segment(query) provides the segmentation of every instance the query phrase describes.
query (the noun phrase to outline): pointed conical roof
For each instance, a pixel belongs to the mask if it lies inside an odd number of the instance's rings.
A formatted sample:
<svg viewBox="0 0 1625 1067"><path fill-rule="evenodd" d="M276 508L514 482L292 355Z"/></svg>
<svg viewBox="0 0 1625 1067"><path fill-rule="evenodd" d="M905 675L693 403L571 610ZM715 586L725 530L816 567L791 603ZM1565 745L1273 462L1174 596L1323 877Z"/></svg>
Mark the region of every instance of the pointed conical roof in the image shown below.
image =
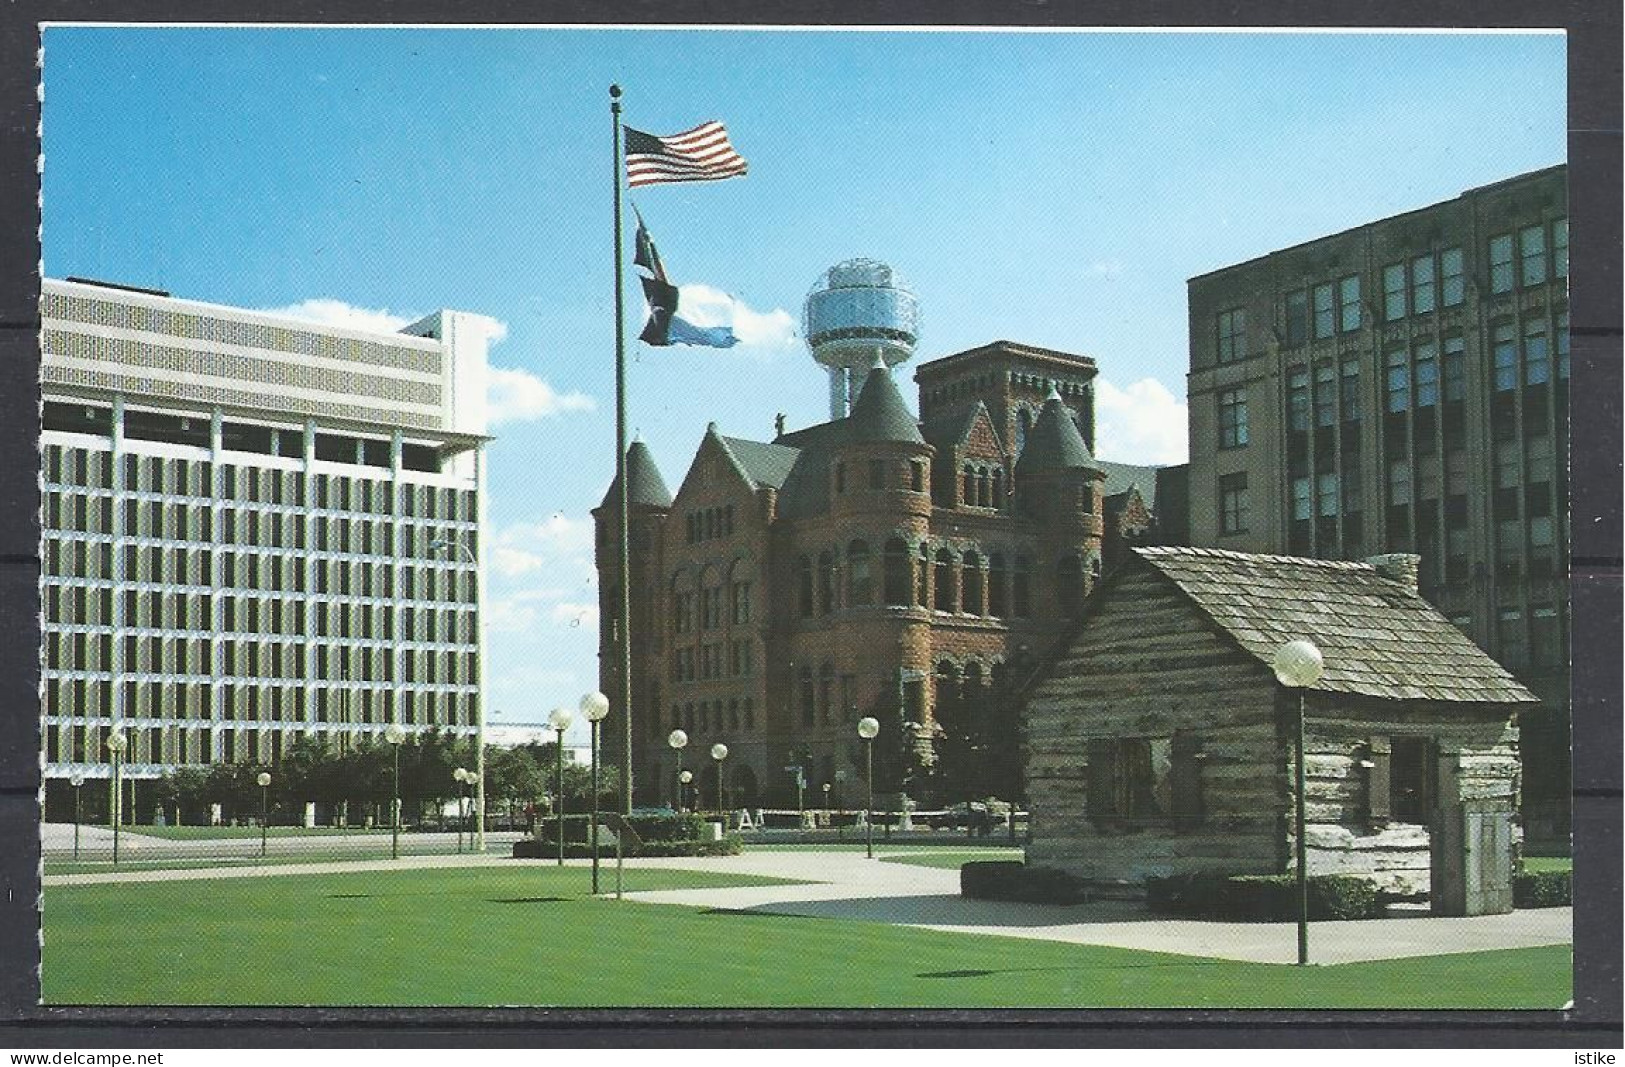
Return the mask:
<svg viewBox="0 0 1625 1067"><path fill-rule="evenodd" d="M906 406L891 375L881 360L877 359L846 421L846 440L853 443L890 442L924 444L917 422Z"/></svg>
<svg viewBox="0 0 1625 1067"><path fill-rule="evenodd" d="M636 440L628 447L626 463L629 478L628 507L646 506L670 508L673 499L652 457L652 453L644 442ZM619 481L618 477L613 480L600 507L618 507Z"/></svg>
<svg viewBox="0 0 1625 1067"><path fill-rule="evenodd" d="M1087 469L1104 472L1094 460L1069 410L1062 401L1058 393L1052 389L1035 423L1029 432L1026 445L1016 465L1017 475L1065 469Z"/></svg>

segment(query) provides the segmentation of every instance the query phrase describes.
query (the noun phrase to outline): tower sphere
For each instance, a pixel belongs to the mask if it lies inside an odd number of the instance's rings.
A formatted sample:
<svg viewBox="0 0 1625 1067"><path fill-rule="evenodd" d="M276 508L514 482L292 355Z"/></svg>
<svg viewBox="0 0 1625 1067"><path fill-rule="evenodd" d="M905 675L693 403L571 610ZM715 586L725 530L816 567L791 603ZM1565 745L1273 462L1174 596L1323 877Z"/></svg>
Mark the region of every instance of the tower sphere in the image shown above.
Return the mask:
<svg viewBox="0 0 1625 1067"><path fill-rule="evenodd" d="M803 332L815 360L828 369L831 377L831 418L845 417L850 400L878 356L888 368L911 358L917 342L920 318L917 298L891 266L875 260L859 258L841 262L823 273L807 296L804 309Z"/></svg>

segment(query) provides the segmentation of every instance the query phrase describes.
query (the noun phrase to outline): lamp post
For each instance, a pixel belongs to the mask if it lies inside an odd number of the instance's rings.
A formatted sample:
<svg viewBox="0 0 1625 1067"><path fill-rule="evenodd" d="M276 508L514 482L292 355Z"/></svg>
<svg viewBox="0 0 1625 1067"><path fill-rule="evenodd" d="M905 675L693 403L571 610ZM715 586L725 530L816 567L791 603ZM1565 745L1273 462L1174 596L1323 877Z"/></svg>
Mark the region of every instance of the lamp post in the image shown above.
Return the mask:
<svg viewBox="0 0 1625 1067"><path fill-rule="evenodd" d="M112 803L109 808L113 831L113 864L117 867L120 857L120 840L122 816L122 770L123 754L129 741L121 730L115 727L110 733L106 741L106 745L112 756Z"/></svg>
<svg viewBox="0 0 1625 1067"><path fill-rule="evenodd" d="M74 790L75 799L74 806L74 820L73 857L76 862L79 858L80 852L80 828L82 809L81 802L82 798L81 794L84 778L82 774L76 772L70 778L70 783Z"/></svg>
<svg viewBox="0 0 1625 1067"><path fill-rule="evenodd" d="M256 783L261 787L262 795L262 806L261 819L262 837L260 854L263 859L267 853L268 825L268 787L271 781L271 775L265 771L260 771L256 777Z"/></svg>
<svg viewBox="0 0 1625 1067"><path fill-rule="evenodd" d="M667 742L670 748L675 752L677 761L677 774L679 781L677 790L678 794L676 808L681 809L681 787L680 780L683 772L682 761L682 753L688 742L688 736L683 729L674 729L668 735Z"/></svg>
<svg viewBox="0 0 1625 1067"><path fill-rule="evenodd" d="M393 749L392 823L392 859L399 859L400 816L401 812L400 785L400 749L406 737L405 729L397 723L391 723L385 728L384 739Z"/></svg>
<svg viewBox="0 0 1625 1067"><path fill-rule="evenodd" d="M825 781L822 785L824 816L826 828L830 825L831 819L830 799L831 787L831 783Z"/></svg>
<svg viewBox="0 0 1625 1067"><path fill-rule="evenodd" d="M1297 962L1300 967L1308 964L1308 902L1305 829L1306 819L1305 720L1305 692L1318 682L1324 672L1324 660L1321 652L1313 642L1298 638L1280 645L1273 658L1272 668L1277 680L1285 687L1296 690L1298 699L1294 744L1295 782L1295 818L1296 886L1298 901Z"/></svg>
<svg viewBox="0 0 1625 1067"><path fill-rule="evenodd" d="M442 538L431 542L430 551L458 549L474 569L476 585L480 586L476 604L478 633L476 637L476 655L478 676L476 681L477 695L475 705L475 767L469 780L473 788L475 816L470 845L472 851L485 852L485 701L488 688L486 684L487 655L483 638L484 622L483 584L480 580L481 565L473 552L463 540Z"/></svg>
<svg viewBox="0 0 1625 1067"><path fill-rule="evenodd" d="M567 708L560 706L550 712L549 723L556 732L556 755L555 808L554 812L557 843L557 865L564 866L564 803L563 780L563 741L565 732L573 720L573 713Z"/></svg>
<svg viewBox="0 0 1625 1067"><path fill-rule="evenodd" d="M729 752L727 745L719 742L713 745L710 751L711 758L715 761L717 781L716 785L717 801L717 809L725 831L726 825L726 817L724 803L723 772L724 762Z"/></svg>
<svg viewBox="0 0 1625 1067"><path fill-rule="evenodd" d="M589 822L589 847L591 854L591 890L595 896L599 891L598 825L597 812L599 788L599 755L600 723L607 716L610 706L609 698L602 693L595 691L584 695L580 700L579 707L582 714L591 724L591 794Z"/></svg>
<svg viewBox="0 0 1625 1067"><path fill-rule="evenodd" d="M460 855L463 850L463 834L465 822L466 786L468 778L468 773L466 769L459 767L454 770L454 778L458 785L458 803L459 807L457 815L457 851Z"/></svg>
<svg viewBox="0 0 1625 1067"><path fill-rule="evenodd" d="M693 773L689 770L685 769L680 772L678 777L679 783L679 801L683 799L686 790L693 781Z"/></svg>
<svg viewBox="0 0 1625 1067"><path fill-rule="evenodd" d="M879 723L874 717L864 717L857 722L857 734L865 742L867 793L867 807L865 819L867 858L873 859L873 839L872 824L874 804L873 759L873 742L879 731Z"/></svg>

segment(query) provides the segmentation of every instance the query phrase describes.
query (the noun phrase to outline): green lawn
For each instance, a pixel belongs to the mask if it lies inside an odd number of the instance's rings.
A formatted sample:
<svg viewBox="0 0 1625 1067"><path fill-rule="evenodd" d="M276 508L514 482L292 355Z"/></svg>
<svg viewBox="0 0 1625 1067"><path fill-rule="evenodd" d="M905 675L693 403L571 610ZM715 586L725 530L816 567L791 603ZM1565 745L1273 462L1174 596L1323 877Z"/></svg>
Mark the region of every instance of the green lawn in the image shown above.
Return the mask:
<svg viewBox="0 0 1625 1067"><path fill-rule="evenodd" d="M1571 871L1573 866L1572 857L1530 857L1526 856L1523 860L1524 869L1531 872L1562 871Z"/></svg>
<svg viewBox="0 0 1625 1067"><path fill-rule="evenodd" d="M586 869L531 866L344 873L46 888L44 907L43 999L50 1004L753 1007L1142 1007L1555 1008L1571 996L1571 951L1564 946L1310 968L1226 962L1002 937L938 932L856 921L773 916L586 898ZM640 869L628 875L627 889L750 883L744 876Z"/></svg>

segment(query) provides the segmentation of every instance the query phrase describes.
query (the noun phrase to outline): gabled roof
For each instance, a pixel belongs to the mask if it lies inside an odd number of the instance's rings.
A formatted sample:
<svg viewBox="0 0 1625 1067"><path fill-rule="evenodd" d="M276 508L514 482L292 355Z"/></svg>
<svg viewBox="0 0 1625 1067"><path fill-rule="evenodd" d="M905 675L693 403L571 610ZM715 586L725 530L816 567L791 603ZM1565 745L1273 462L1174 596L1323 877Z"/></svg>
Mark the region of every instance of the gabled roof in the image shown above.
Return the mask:
<svg viewBox="0 0 1625 1067"><path fill-rule="evenodd" d="M1539 700L1416 593L1368 563L1311 559L1192 548L1134 548L1133 552L1172 583L1245 651L1269 668L1280 645L1299 637L1316 643L1324 656L1325 670L1314 690L1351 693L1386 699L1525 704Z"/></svg>
<svg viewBox="0 0 1625 1067"><path fill-rule="evenodd" d="M1015 468L1017 476L1044 471L1075 469L1103 469L1093 458L1070 412L1056 393L1052 392L1028 434L1027 441Z"/></svg>
<svg viewBox="0 0 1625 1067"><path fill-rule="evenodd" d="M626 467L628 474L628 507L645 506L669 508L674 500L665 484L646 444L639 439L630 445L627 452ZM619 480L618 475L612 482L599 507L618 507Z"/></svg>
<svg viewBox="0 0 1625 1067"><path fill-rule="evenodd" d="M919 425L924 440L942 452L957 449L966 444L978 417L986 418L995 440L1001 440L998 428L994 423L985 403L980 399L968 408L941 416Z"/></svg>
<svg viewBox="0 0 1625 1067"><path fill-rule="evenodd" d="M787 518L800 518L826 513L829 507L829 453L846 441L847 419L812 425L781 436L774 441L775 446L797 451L796 459L781 486L777 508L779 516Z"/></svg>
<svg viewBox="0 0 1625 1067"><path fill-rule="evenodd" d="M846 440L851 443L896 442L924 444L916 419L909 411L888 369L879 360L868 373L861 391L846 420Z"/></svg>
<svg viewBox="0 0 1625 1067"><path fill-rule="evenodd" d="M1102 494L1107 497L1115 496L1132 488L1138 488L1142 499L1150 510L1156 511L1157 467L1126 464L1096 458L1093 464L1106 472L1107 477Z"/></svg>
<svg viewBox="0 0 1625 1067"><path fill-rule="evenodd" d="M799 453L798 449L775 443L767 443L718 435L722 444L732 455L750 480L758 487L781 488L795 463Z"/></svg>

